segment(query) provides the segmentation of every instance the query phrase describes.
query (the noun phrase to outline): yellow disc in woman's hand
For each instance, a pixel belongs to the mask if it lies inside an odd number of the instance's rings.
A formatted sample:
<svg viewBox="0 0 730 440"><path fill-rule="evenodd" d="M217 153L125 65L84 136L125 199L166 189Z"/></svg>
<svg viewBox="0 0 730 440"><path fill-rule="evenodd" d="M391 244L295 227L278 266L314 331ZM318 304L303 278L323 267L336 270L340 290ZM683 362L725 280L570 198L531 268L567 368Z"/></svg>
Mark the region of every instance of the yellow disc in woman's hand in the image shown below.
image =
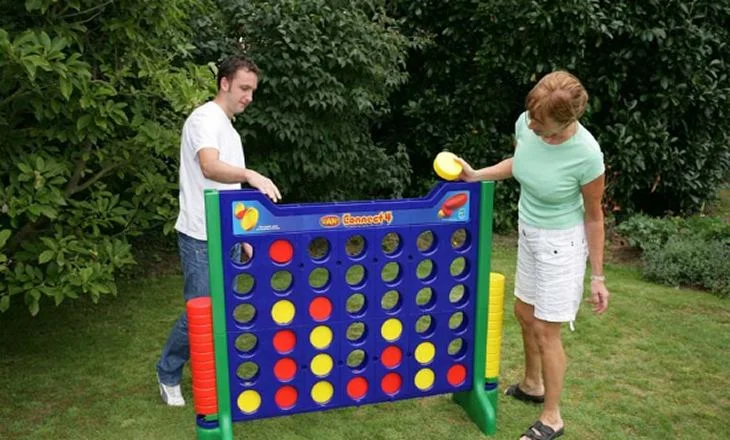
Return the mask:
<svg viewBox="0 0 730 440"><path fill-rule="evenodd" d="M458 178L462 170L462 166L456 161L456 157L453 153L447 152L440 152L434 160L433 166L436 173L442 178L446 180L454 180Z"/></svg>

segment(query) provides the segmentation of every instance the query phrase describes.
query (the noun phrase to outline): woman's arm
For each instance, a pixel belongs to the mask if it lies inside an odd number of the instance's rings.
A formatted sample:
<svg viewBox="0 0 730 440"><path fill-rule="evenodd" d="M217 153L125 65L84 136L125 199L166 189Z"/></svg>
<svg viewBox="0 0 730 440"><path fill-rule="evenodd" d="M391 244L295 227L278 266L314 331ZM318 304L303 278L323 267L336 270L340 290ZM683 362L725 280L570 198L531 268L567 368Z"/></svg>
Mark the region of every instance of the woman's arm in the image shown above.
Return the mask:
<svg viewBox="0 0 730 440"><path fill-rule="evenodd" d="M513 160L511 157L502 161L495 165L477 170L474 170L466 161L459 157L455 159L462 165L462 172L459 177L462 180L469 182L488 180L503 180L512 177L512 164Z"/></svg>
<svg viewBox="0 0 730 440"><path fill-rule="evenodd" d="M605 186L605 175L603 174L581 188L585 209L584 220L589 252L589 259L591 267L591 289L595 312L602 313L607 309L609 293L605 285L605 276L603 270L604 246L605 238L604 219L601 201Z"/></svg>

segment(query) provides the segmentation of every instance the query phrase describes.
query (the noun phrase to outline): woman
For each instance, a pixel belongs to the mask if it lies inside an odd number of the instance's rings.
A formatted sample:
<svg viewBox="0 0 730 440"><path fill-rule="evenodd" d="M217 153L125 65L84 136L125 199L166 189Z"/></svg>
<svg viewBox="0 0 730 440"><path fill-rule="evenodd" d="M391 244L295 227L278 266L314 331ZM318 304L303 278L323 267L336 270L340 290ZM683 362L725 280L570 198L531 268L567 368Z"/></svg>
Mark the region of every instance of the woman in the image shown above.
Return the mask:
<svg viewBox="0 0 730 440"><path fill-rule="evenodd" d="M520 400L545 404L538 420L523 433L521 440L548 440L564 435L564 424L559 407L566 363L560 332L562 323L574 321L582 298L587 254L591 265L591 292L595 312L602 313L607 309L609 293L605 285L603 266L604 228L601 201L605 185L603 157L599 145L589 131L578 122L585 110L588 95L579 80L568 72L558 71L544 76L526 97L526 111L518 119L515 126L516 146L514 156L493 166L475 170L461 158L457 159L463 168L460 178L465 181L502 180L514 176L520 184L519 215L519 244L515 285L515 314L521 326L525 357L524 379L519 383L508 387L505 393Z"/></svg>

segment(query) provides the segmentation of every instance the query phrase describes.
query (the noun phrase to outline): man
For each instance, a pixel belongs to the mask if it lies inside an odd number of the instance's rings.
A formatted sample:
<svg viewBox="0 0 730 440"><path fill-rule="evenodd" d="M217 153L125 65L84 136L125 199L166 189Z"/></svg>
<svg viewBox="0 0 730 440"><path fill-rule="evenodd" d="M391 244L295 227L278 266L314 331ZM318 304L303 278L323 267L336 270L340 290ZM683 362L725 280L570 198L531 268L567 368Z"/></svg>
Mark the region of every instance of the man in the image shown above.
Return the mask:
<svg viewBox="0 0 730 440"><path fill-rule="evenodd" d="M246 167L240 136L233 126L231 120L236 114L243 112L252 101L257 86L259 69L251 60L238 56L226 58L219 66L217 78L218 91L215 99L195 109L187 119L182 132L180 162L180 190L179 194L180 210L176 225L182 270L184 277L184 301L197 297L209 295L209 282L204 201L204 189L240 189L242 181L263 192L275 202L282 198L279 190L270 179ZM157 374L162 401L171 406L183 406L185 402L180 390L183 367L189 356L188 325L187 316L184 311L174 325L157 364ZM250 256L252 250L248 246L244 251Z"/></svg>

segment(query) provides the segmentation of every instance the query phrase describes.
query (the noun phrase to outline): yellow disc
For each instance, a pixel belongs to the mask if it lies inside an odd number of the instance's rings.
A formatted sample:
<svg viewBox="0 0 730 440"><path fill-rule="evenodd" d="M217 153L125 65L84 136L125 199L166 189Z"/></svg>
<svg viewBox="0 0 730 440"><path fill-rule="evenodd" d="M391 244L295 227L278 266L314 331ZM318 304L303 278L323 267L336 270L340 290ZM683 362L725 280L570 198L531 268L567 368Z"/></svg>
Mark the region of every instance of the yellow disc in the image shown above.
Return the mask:
<svg viewBox="0 0 730 440"><path fill-rule="evenodd" d="M392 342L398 339L402 333L402 324L399 319L394 318L390 318L384 322L381 328L381 334L384 339L389 342Z"/></svg>
<svg viewBox="0 0 730 440"><path fill-rule="evenodd" d="M414 379L414 383L419 390L424 391L428 390L433 386L435 378L435 374L430 368L424 368L419 370Z"/></svg>
<svg viewBox="0 0 730 440"><path fill-rule="evenodd" d="M242 219L245 209L246 209L244 204L240 202L237 202L234 208L234 214L238 219Z"/></svg>
<svg viewBox="0 0 730 440"><path fill-rule="evenodd" d="M430 342L423 342L418 345L415 351L415 357L418 362L422 364L428 364L434 359L435 355L435 346Z"/></svg>
<svg viewBox="0 0 730 440"><path fill-rule="evenodd" d="M496 272L490 272L490 290L500 291L504 289L505 277L504 275Z"/></svg>
<svg viewBox="0 0 730 440"><path fill-rule="evenodd" d="M239 408L243 413L248 414L253 414L258 410L261 405L261 397L259 393L253 390L247 390L242 393L238 396L237 403Z"/></svg>
<svg viewBox="0 0 730 440"><path fill-rule="evenodd" d="M259 217L259 213L257 209L252 206L244 211L243 216L241 223L242 228L246 231L253 229L256 225L258 221Z"/></svg>
<svg viewBox="0 0 730 440"><path fill-rule="evenodd" d="M287 300L280 300L272 306L271 314L272 318L277 324L282 325L286 325L290 324L293 320L295 315L296 310L294 304Z"/></svg>
<svg viewBox="0 0 730 440"><path fill-rule="evenodd" d="M326 349L332 342L333 337L333 333L331 329L326 326L322 325L314 328L310 334L310 341L311 345L320 350Z"/></svg>
<svg viewBox="0 0 730 440"><path fill-rule="evenodd" d="M462 166L456 161L456 157L453 153L447 152L442 152L438 154L434 160L433 165L435 172L442 178L446 180L455 180L460 174L462 170Z"/></svg>
<svg viewBox="0 0 730 440"><path fill-rule="evenodd" d="M332 357L324 353L320 353L313 358L310 364L310 368L312 373L319 377L323 377L327 375L332 371L333 365L333 361Z"/></svg>
<svg viewBox="0 0 730 440"><path fill-rule="evenodd" d="M320 404L325 404L329 402L332 398L334 391L332 384L326 381L321 381L316 383L313 387L311 391L311 396L314 401Z"/></svg>

